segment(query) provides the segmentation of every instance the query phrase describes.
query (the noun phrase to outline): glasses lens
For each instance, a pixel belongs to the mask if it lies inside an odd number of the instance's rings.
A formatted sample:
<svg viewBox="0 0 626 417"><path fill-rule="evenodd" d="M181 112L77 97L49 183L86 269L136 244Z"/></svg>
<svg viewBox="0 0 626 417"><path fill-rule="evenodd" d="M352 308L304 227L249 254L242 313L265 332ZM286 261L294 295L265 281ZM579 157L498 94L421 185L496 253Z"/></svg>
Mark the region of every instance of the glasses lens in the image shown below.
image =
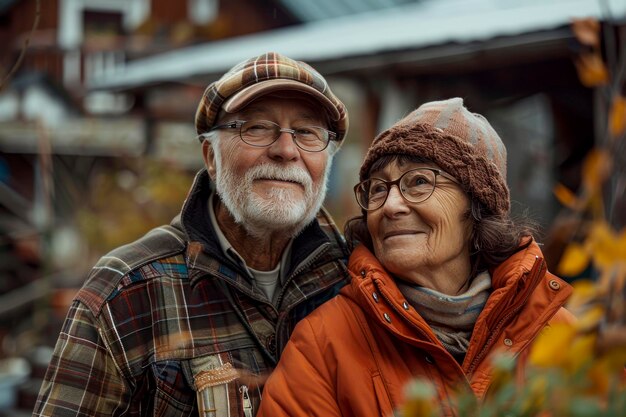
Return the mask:
<svg viewBox="0 0 626 417"><path fill-rule="evenodd" d="M434 171L418 169L406 172L402 177L400 183L400 188L404 197L411 202L420 202L426 200L432 193L434 189L436 177Z"/></svg>
<svg viewBox="0 0 626 417"><path fill-rule="evenodd" d="M271 144L280 134L280 127L273 122L261 120L254 121L247 121L241 125L240 135L243 141L254 146L263 146Z"/></svg>
<svg viewBox="0 0 626 417"><path fill-rule="evenodd" d="M388 193L387 185L383 181L376 179L369 179L371 180L366 180L360 183L356 191L356 195L357 201L361 207L367 210L374 210L383 205Z"/></svg>
<svg viewBox="0 0 626 417"><path fill-rule="evenodd" d="M320 151L326 148L329 138L328 132L325 129L317 127L307 127L294 128L296 144L303 149L309 151Z"/></svg>

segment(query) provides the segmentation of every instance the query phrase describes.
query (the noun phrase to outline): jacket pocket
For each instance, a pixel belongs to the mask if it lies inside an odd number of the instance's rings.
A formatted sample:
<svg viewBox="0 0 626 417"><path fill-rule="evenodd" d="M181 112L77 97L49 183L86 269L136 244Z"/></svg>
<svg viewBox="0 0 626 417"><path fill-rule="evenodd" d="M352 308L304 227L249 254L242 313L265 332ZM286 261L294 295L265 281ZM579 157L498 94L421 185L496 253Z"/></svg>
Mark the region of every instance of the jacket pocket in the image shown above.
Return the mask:
<svg viewBox="0 0 626 417"><path fill-rule="evenodd" d="M384 383L380 374L377 373L372 376L373 385L380 412L379 415L384 416L395 416L394 410L389 393Z"/></svg>
<svg viewBox="0 0 626 417"><path fill-rule="evenodd" d="M183 376L180 362L167 360L161 362L153 363L151 366L156 388L154 392L153 407L153 416L169 416L173 415L182 416L192 416L194 408L194 393L185 380Z"/></svg>

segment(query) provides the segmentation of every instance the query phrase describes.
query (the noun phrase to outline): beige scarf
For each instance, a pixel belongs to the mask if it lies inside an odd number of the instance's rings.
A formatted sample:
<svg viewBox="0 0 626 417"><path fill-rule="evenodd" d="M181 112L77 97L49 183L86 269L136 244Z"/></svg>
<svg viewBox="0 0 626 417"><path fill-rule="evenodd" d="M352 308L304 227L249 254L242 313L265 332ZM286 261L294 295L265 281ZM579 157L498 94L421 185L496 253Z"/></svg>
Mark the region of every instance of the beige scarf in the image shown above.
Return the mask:
<svg viewBox="0 0 626 417"><path fill-rule="evenodd" d="M475 323L487 300L491 291L491 278L488 271L484 271L473 279L468 290L463 294L452 296L441 293L437 291L398 280L396 282L399 289L409 302L430 326L445 348L453 355L457 362L461 363L467 351Z"/></svg>

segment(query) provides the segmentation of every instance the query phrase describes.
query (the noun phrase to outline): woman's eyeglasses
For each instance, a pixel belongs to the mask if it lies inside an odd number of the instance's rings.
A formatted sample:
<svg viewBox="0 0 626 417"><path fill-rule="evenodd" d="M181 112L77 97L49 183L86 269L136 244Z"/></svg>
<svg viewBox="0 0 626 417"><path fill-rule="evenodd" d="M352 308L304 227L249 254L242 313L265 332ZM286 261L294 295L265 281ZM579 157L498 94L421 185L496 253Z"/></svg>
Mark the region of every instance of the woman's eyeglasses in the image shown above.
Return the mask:
<svg viewBox="0 0 626 417"><path fill-rule="evenodd" d="M390 189L393 185L397 186L402 196L408 201L414 203L419 203L428 199L433 193L437 183L437 177L441 176L446 178L459 185L459 182L451 176L441 170L432 168L418 168L407 171L394 181L386 181L379 178L372 178L362 181L354 187L355 196L359 206L368 211L376 210L384 205L388 197Z"/></svg>

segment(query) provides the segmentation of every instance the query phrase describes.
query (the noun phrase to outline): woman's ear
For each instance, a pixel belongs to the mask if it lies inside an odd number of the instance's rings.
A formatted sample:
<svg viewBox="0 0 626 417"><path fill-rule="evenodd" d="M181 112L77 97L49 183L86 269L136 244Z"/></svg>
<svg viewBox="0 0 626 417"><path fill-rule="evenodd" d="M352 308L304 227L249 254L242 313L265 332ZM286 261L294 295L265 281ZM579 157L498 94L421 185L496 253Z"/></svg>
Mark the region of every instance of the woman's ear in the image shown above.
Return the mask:
<svg viewBox="0 0 626 417"><path fill-rule="evenodd" d="M215 153L213 147L217 145L217 142L215 145L208 140L204 140L202 143L202 150L204 162L208 173L212 181L215 181L216 173Z"/></svg>

